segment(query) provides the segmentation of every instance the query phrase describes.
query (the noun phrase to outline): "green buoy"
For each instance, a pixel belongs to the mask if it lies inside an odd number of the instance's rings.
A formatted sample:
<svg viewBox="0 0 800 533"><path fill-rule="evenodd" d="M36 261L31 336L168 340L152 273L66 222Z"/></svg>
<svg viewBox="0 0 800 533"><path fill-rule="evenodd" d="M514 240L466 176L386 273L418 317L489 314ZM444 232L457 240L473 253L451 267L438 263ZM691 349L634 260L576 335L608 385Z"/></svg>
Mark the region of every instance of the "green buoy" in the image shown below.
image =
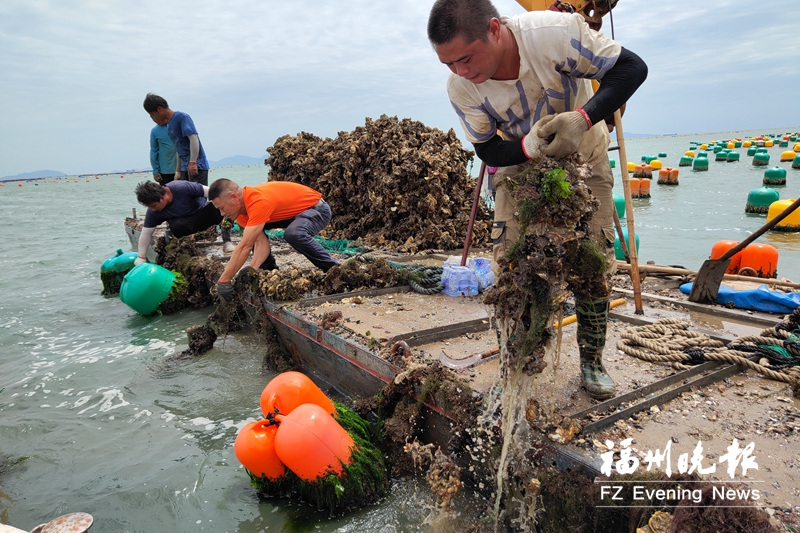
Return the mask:
<svg viewBox="0 0 800 533"><path fill-rule="evenodd" d="M134 267L134 263L137 257L137 253L133 252L124 253L120 247L116 251L114 256L110 257L103 262L101 266L100 272L103 288L102 295L111 295L119 292L124 276Z"/></svg>
<svg viewBox="0 0 800 533"><path fill-rule="evenodd" d="M764 185L786 185L786 176L787 172L783 167L776 166L766 170L764 175L763 182Z"/></svg>
<svg viewBox="0 0 800 533"><path fill-rule="evenodd" d="M121 301L142 315L148 315L156 313L161 305L174 293L173 289L178 292L186 283L181 276L161 266L148 263L144 263L135 267L125 275L120 288L120 297Z"/></svg>
<svg viewBox="0 0 800 533"><path fill-rule="evenodd" d="M615 256L617 260L624 260L625 256L618 236L618 234L614 244ZM622 233L627 247L629 242L627 229L623 227ZM637 254L639 249L639 236L635 232L634 237Z"/></svg>
<svg viewBox="0 0 800 533"><path fill-rule="evenodd" d="M761 213L765 214L769 211L769 206L774 202L779 200L780 196L776 190L763 186L752 190L748 193L747 202L745 208L745 213Z"/></svg>
<svg viewBox="0 0 800 533"><path fill-rule="evenodd" d="M758 152L753 156L753 163L752 161L753 166L767 166L769 163L770 157L768 153Z"/></svg>
<svg viewBox="0 0 800 533"><path fill-rule="evenodd" d="M626 206L625 197L617 193L612 193L615 206L618 216L621 219L625 217L626 210Z"/></svg>
<svg viewBox="0 0 800 533"><path fill-rule="evenodd" d="M693 161L693 170L698 171L708 171L709 161L707 157L698 157Z"/></svg>

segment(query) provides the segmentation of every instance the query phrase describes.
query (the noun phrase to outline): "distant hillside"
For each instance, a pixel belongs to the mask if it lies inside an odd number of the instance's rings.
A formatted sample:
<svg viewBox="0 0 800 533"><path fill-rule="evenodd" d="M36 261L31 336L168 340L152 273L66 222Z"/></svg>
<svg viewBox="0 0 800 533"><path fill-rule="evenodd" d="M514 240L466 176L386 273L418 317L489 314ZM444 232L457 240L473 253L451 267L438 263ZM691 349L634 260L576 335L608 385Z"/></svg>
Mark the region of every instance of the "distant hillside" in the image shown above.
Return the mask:
<svg viewBox="0 0 800 533"><path fill-rule="evenodd" d="M59 171L51 170L38 170L36 171L28 172L10 176L3 176L0 180L22 179L46 177L65 176L67 175Z"/></svg>
<svg viewBox="0 0 800 533"><path fill-rule="evenodd" d="M227 157L217 161L209 161L209 165L212 167L239 165L263 165L266 155L262 157L251 157L238 155L236 156Z"/></svg>

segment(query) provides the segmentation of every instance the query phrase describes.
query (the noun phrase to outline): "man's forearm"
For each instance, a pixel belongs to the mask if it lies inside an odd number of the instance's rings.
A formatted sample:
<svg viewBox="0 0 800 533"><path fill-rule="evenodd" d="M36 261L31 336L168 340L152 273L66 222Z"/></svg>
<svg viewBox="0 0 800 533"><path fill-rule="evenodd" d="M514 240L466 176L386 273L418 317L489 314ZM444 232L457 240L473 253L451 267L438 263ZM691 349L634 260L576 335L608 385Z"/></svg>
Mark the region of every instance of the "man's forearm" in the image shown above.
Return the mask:
<svg viewBox="0 0 800 533"><path fill-rule="evenodd" d="M476 155L489 166L503 167L521 164L528 161L528 158L523 151L521 142L519 140L511 141L505 141L498 134L494 137L485 143L479 143L474 145Z"/></svg>
<svg viewBox="0 0 800 533"><path fill-rule="evenodd" d="M253 256L249 264L255 268L260 267L269 255L271 250L269 239L262 231L255 243L253 252Z"/></svg>
<svg viewBox="0 0 800 533"><path fill-rule="evenodd" d="M240 243L235 249L225 269L218 280L219 283L226 283L231 281L245 263L250 253L252 246L244 246Z"/></svg>
<svg viewBox="0 0 800 533"><path fill-rule="evenodd" d="M189 162L196 162L199 154L199 145L200 147L198 135L196 134L188 136L190 151L190 155Z"/></svg>
<svg viewBox="0 0 800 533"><path fill-rule="evenodd" d="M623 47L615 65L604 76L597 91L582 108L587 113L593 125L611 115L625 103L645 80L648 73L647 66L641 58Z"/></svg>
<svg viewBox="0 0 800 533"><path fill-rule="evenodd" d="M146 259L147 250L150 245L152 241L152 237L155 230L155 228L143 228L138 242L138 257L142 259Z"/></svg>

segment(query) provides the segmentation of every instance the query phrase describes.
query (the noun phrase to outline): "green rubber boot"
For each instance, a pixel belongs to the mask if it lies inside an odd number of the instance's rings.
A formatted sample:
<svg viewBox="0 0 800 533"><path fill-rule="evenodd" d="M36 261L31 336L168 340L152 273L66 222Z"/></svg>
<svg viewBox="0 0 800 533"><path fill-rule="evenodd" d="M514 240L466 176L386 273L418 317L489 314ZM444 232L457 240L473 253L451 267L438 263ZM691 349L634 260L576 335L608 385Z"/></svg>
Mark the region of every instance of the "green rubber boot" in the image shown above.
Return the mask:
<svg viewBox="0 0 800 533"><path fill-rule="evenodd" d="M606 372L602 363L602 355L605 344L608 309L608 298L594 300L576 300L577 328L577 337L579 349L582 382L582 386L593 399L606 400L612 398L616 395L615 383Z"/></svg>

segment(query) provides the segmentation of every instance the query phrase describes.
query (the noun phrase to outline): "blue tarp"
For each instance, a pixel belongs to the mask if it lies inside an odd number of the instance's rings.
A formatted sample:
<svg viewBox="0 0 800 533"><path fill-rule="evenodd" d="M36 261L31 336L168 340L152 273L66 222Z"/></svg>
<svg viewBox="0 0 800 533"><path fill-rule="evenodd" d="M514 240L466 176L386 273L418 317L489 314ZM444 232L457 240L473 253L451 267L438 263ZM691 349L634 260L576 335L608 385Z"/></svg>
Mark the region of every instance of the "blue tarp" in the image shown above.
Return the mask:
<svg viewBox="0 0 800 533"><path fill-rule="evenodd" d="M736 308L767 312L787 314L800 307L800 292L787 293L769 288L767 285L762 285L755 289L740 291L721 285L715 302L724 306L731 302ZM687 283L680 286L681 293L690 294L693 283Z"/></svg>

